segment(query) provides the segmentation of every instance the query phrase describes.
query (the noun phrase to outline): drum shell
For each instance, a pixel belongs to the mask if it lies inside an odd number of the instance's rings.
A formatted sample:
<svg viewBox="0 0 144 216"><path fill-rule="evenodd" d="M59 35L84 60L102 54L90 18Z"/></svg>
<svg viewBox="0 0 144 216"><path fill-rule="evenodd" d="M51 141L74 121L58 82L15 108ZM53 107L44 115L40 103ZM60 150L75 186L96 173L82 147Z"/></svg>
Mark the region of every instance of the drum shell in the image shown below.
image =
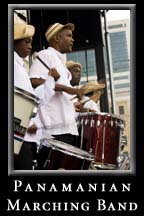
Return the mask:
<svg viewBox="0 0 144 216"><path fill-rule="evenodd" d="M56 147L58 146L50 145L46 146L42 144L39 150L37 164L37 170L56 170L60 169L69 170L88 170L91 163L92 160L93 162L93 157L92 157L86 152L85 152L89 158L84 155L75 154L71 152L68 151L68 149L65 149L65 146L63 146L63 149L60 149ZM63 145L71 146L71 145L65 143L65 144ZM78 149L74 147L72 147L75 149ZM58 143L57 141L54 142Z"/></svg>
<svg viewBox="0 0 144 216"><path fill-rule="evenodd" d="M35 115L36 115L37 111L37 109L39 102L39 98L38 98L34 95L27 92L19 88L15 87L14 90L14 117L15 117L21 120L21 125L26 128L27 128L29 123L29 119Z"/></svg>
<svg viewBox="0 0 144 216"><path fill-rule="evenodd" d="M38 109L39 99L34 95L22 89L15 87L14 88L14 120L15 118L14 125L14 153L17 154L18 154L21 148L24 136L26 132L31 117L35 117L36 114Z"/></svg>
<svg viewBox="0 0 144 216"><path fill-rule="evenodd" d="M120 149L120 145L121 127L122 121L119 116L111 115L107 113L81 113L79 116L78 121L80 137L79 140L79 148L80 146L80 142L82 138L82 149L85 150L94 154L94 159L96 164L102 167L110 168L114 169L113 168L117 167L117 158L119 154ZM82 129L83 126L83 134L81 133ZM82 135L83 137L80 136Z"/></svg>

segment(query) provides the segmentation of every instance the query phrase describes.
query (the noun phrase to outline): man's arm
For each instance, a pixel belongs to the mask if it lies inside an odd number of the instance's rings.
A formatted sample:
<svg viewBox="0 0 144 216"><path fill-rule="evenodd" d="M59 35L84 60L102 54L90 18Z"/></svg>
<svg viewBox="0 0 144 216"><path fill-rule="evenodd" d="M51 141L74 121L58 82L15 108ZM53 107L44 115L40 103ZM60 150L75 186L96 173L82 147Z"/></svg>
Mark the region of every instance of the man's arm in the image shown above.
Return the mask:
<svg viewBox="0 0 144 216"><path fill-rule="evenodd" d="M30 78L31 82L33 88L36 88L37 87L45 82L45 79L39 78Z"/></svg>
<svg viewBox="0 0 144 216"><path fill-rule="evenodd" d="M33 88L35 88L44 83L46 80L42 78L30 78ZM55 80L56 82L60 77L60 76L56 69L53 68L48 71L48 75L53 77Z"/></svg>
<svg viewBox="0 0 144 216"><path fill-rule="evenodd" d="M82 100L82 95L83 97L82 92L80 89L71 87L56 83L55 85L55 89L53 90L58 91L63 91L69 94L74 95L76 94L80 100L81 98Z"/></svg>

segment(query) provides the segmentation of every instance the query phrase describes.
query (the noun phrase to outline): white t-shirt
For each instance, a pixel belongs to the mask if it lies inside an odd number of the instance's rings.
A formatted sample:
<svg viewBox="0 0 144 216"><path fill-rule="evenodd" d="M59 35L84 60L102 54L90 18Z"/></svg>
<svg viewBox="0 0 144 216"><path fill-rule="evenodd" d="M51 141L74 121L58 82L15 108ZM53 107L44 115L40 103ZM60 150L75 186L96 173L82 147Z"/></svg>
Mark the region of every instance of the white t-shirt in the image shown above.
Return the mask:
<svg viewBox="0 0 144 216"><path fill-rule="evenodd" d="M64 92L56 92L52 89L46 92L45 90L45 97L43 101L40 106L40 113L42 120L43 123L45 127L44 136L47 136L47 134L56 135L69 133L74 135L78 135L77 125L76 123L75 114L75 110L73 104L70 100L70 95ZM68 70L65 65L65 56L50 46L48 49L40 51L37 55L51 68L55 68L58 72L60 74L60 78L55 82L68 86L70 86L71 74ZM30 69L30 77L33 78L40 78L47 79L48 75L48 69L37 59L35 59ZM52 81L51 79L51 83L55 81L54 80Z"/></svg>

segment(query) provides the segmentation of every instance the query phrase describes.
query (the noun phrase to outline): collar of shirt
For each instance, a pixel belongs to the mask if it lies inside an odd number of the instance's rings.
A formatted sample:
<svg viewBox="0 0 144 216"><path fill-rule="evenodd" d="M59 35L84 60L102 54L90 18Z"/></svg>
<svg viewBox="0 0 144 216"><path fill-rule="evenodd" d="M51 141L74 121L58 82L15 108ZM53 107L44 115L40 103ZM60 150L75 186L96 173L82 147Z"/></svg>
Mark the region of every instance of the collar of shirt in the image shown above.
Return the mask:
<svg viewBox="0 0 144 216"><path fill-rule="evenodd" d="M52 47L48 47L49 50L51 50L51 52L55 53L57 56L61 61L65 66L66 61L65 54L63 54L58 51Z"/></svg>
<svg viewBox="0 0 144 216"><path fill-rule="evenodd" d="M50 49L52 53L53 52L60 60L65 68L67 72L68 77L67 77L70 81L72 78L72 76L70 72L67 68L65 64L66 63L66 59L65 54L63 54L58 51L52 47L48 47L49 51Z"/></svg>
<svg viewBox="0 0 144 216"><path fill-rule="evenodd" d="M14 57L15 59L18 63L19 64L23 67L24 67L24 62L22 58L18 55L16 51L14 51Z"/></svg>

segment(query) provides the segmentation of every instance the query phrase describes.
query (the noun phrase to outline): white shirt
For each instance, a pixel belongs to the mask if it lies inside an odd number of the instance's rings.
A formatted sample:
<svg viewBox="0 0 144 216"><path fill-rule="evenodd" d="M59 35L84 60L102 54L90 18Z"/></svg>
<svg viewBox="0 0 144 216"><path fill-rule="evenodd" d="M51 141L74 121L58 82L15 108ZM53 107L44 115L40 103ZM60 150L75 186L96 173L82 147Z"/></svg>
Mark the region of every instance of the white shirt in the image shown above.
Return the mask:
<svg viewBox="0 0 144 216"><path fill-rule="evenodd" d="M45 88L49 88L50 85L49 80L53 79L52 77L48 77L48 78L44 85L41 85L40 88L37 89L37 91L34 90L31 84L31 82L28 74L25 67L23 59L15 52L14 53L14 86L19 87L19 88L29 92L35 96L39 97L40 99L40 95L43 96L42 93L42 91L43 93ZM35 142L39 144L40 143L40 139L42 132L42 130L43 126L39 117L38 112L37 115L33 118L30 121L28 127L30 127L34 122L38 128L37 133L35 134L31 134L26 132L24 138L25 141L31 142ZM55 86L53 85L50 87L52 88ZM37 93L40 91L41 91L41 94Z"/></svg>
<svg viewBox="0 0 144 216"><path fill-rule="evenodd" d="M99 112L99 109L97 105L93 100L90 100L84 104L83 108L88 109ZM84 100L84 101L89 99L89 97L85 96L83 96L82 100Z"/></svg>
<svg viewBox="0 0 144 216"><path fill-rule="evenodd" d="M74 135L78 135L78 132L75 117L75 110L73 104L70 100L70 95L64 92L56 92L52 89L46 92L45 90L45 99L41 102L40 109L40 114L44 125L46 129L44 132L44 136L47 136L47 134L56 135L69 133ZM48 49L40 51L38 54L41 59L51 68L55 68L58 72L60 74L60 78L56 82L64 85L69 86L70 86L71 74L68 70L65 65L65 56L50 46ZM30 77L33 78L41 78L46 79L48 76L48 69L37 59L35 59L30 69Z"/></svg>
<svg viewBox="0 0 144 216"><path fill-rule="evenodd" d="M83 107L84 109L88 109L89 111L89 109L97 112L100 112L98 107L96 103L92 100L90 100L89 99L89 97L85 96L83 96L81 100L84 101L89 100L85 103ZM72 98L75 96L71 97L72 103L73 101L73 104L78 101L78 98L72 99ZM80 112L76 112L75 115L76 119L76 121L78 117Z"/></svg>
<svg viewBox="0 0 144 216"><path fill-rule="evenodd" d="M31 119L28 127L30 127L33 123L37 126L37 130L36 134L31 134L26 132L24 139L26 141L32 142L36 142L39 146L40 144L40 142L43 137L42 138L43 134L44 127L42 123L40 113L39 115L40 110L40 106L39 104L37 115L35 117ZM34 94L38 97L39 97L39 98L41 102L39 103L44 104L45 104L45 99L44 101L45 93L45 92L49 91L50 92L54 87L53 82L54 84L54 79L50 76L48 76L48 77L44 84L41 85L34 90ZM51 135L47 135L47 139L52 139L53 137ZM52 84L49 82L52 81Z"/></svg>
<svg viewBox="0 0 144 216"><path fill-rule="evenodd" d="M14 53L14 86L18 87L29 92L33 94L34 93L33 90L28 74L26 71L26 70L23 59L15 52Z"/></svg>
<svg viewBox="0 0 144 216"><path fill-rule="evenodd" d="M86 102L85 103L83 107L84 109L88 109L98 112L100 112L98 107L97 103L92 100L88 97L84 95L83 96L81 100L82 101L88 101ZM72 95L70 99L72 100L73 104L78 101L78 100L77 96L76 98L73 98L77 95L73 95L73 97ZM72 86L75 88L79 88L78 84L77 86ZM77 117L77 112L76 114L76 119Z"/></svg>

